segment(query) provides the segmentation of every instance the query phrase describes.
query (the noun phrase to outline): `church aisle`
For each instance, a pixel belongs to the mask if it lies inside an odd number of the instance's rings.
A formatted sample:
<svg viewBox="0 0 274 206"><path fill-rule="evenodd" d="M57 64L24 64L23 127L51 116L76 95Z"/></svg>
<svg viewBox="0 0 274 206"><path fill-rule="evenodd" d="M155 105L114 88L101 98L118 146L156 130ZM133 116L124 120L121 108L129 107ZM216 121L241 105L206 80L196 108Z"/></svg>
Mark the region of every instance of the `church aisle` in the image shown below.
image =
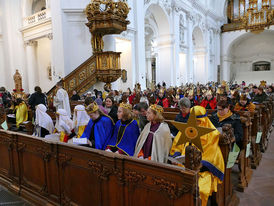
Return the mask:
<svg viewBox="0 0 274 206"><path fill-rule="evenodd" d="M4 188L0 185L0 206L30 206L30 204L25 202L23 199L18 196L15 195Z"/></svg>
<svg viewBox="0 0 274 206"><path fill-rule="evenodd" d="M270 138L268 147L266 152L264 153L263 154L262 159L259 166L256 170L253 170L253 175L250 183L244 193L237 192L237 195L240 199L240 206L273 206L274 204L274 148L274 130L273 130Z"/></svg>

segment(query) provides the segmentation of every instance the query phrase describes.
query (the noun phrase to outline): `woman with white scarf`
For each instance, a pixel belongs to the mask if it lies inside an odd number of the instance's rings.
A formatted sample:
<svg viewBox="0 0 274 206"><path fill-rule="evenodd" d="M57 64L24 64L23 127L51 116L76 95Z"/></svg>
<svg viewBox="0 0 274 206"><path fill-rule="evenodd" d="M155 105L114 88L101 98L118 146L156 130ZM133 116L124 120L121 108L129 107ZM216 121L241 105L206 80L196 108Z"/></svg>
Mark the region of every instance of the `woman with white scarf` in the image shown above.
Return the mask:
<svg viewBox="0 0 274 206"><path fill-rule="evenodd" d="M46 113L47 109L45 105L44 104L40 104L36 106L36 116L35 123L36 127L35 136L42 137L44 137L49 134L52 134L54 130L54 125L52 120L50 116Z"/></svg>
<svg viewBox="0 0 274 206"><path fill-rule="evenodd" d="M80 138L82 135L90 119L90 118L86 111L84 106L82 105L77 105L74 109L73 121L74 131L77 136L77 138Z"/></svg>
<svg viewBox="0 0 274 206"><path fill-rule="evenodd" d="M67 142L70 134L73 129L73 122L68 115L66 111L67 110L62 109L58 109L56 113L57 119L56 117L55 132L60 134L59 136L59 140L62 142Z"/></svg>

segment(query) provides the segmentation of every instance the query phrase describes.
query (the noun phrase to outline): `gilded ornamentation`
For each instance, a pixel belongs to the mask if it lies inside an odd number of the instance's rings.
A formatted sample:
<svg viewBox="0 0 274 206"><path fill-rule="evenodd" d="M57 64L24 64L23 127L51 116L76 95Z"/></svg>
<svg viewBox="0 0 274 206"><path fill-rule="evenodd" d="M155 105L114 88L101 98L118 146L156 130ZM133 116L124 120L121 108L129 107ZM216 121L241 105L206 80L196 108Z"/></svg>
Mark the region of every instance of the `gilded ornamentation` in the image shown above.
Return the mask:
<svg viewBox="0 0 274 206"><path fill-rule="evenodd" d="M16 71L16 72L13 77L15 86L15 90L18 91L20 91L22 88L22 77L17 68Z"/></svg>
<svg viewBox="0 0 274 206"><path fill-rule="evenodd" d="M101 64L102 68L102 69L106 69L107 67L107 57L105 56L103 56L101 62L102 60L102 66Z"/></svg>
<svg viewBox="0 0 274 206"><path fill-rule="evenodd" d="M69 86L69 90L73 90L76 86L76 81L74 77L71 81L70 79Z"/></svg>
<svg viewBox="0 0 274 206"><path fill-rule="evenodd" d="M86 70L83 70L83 71L79 73L79 83L83 82L87 77L86 76Z"/></svg>
<svg viewBox="0 0 274 206"><path fill-rule="evenodd" d="M26 94L25 94L23 89L22 86L22 77L18 70L17 69L13 77L15 86L15 90L14 88L12 95L15 99L20 98L25 100L26 98L27 100Z"/></svg>
<svg viewBox="0 0 274 206"><path fill-rule="evenodd" d="M77 90L80 95L87 91L94 84L98 81L102 81L106 83L110 83L115 81L121 76L120 59L120 54L122 53L107 51L103 52L104 44L103 40L103 36L109 34L119 34L127 30L127 26L130 22L127 20L127 16L130 10L127 3L123 0L92 0L90 4L87 5L85 12L87 16L88 22L86 25L89 29L90 33L92 34L91 43L93 51L93 57L89 58L85 63L81 65L66 77L63 80L64 88L68 90L69 95L71 96L73 90ZM49 99L49 103L53 102L52 101L52 97L54 92L54 88L48 92Z"/></svg>
<svg viewBox="0 0 274 206"><path fill-rule="evenodd" d="M234 5L234 1L230 1L227 7L227 15L229 22L229 23L224 25L222 29L223 32L246 29L244 30L249 31L250 31L254 33L258 33L262 32L265 28L269 28L270 26L274 24L274 11L270 5L270 1L266 0L262 0L261 4L261 8L259 11L258 0L250 0L249 2L249 6L247 9L246 6L245 1L240 1L239 3L240 5L238 9L238 12L234 13L235 11Z"/></svg>

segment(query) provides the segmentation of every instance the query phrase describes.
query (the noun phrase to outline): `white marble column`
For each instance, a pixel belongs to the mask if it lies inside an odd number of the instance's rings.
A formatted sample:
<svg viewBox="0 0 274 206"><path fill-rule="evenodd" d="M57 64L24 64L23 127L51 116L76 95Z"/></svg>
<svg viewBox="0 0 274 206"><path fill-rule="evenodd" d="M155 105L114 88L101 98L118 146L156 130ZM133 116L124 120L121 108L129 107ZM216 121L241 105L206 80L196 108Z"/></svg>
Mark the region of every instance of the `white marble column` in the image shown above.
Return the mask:
<svg viewBox="0 0 274 206"><path fill-rule="evenodd" d="M173 79L174 75L174 43L173 39L171 35L162 35L164 36L159 36L157 39L157 48L156 48L158 55L156 66L156 84L158 83L162 83L163 81L166 83L167 87L175 85Z"/></svg>
<svg viewBox="0 0 274 206"><path fill-rule="evenodd" d="M34 88L35 86L39 86L38 74L37 69L38 68L37 65L36 50L37 42L35 41L27 41L26 43L25 41L26 51L27 63L28 83L28 87L26 92L32 93L34 92Z"/></svg>
<svg viewBox="0 0 274 206"><path fill-rule="evenodd" d="M151 63L152 65L151 59L152 61L151 56L151 51L146 51L146 77L148 81L148 83L151 83L152 81L152 67ZM148 85L147 85L148 87L150 86Z"/></svg>
<svg viewBox="0 0 274 206"><path fill-rule="evenodd" d="M134 1L135 11L135 19L136 31L137 31L135 39L136 39L135 44L135 53L136 73L136 77L133 76L133 80L137 83L138 81L141 85L142 89L146 89L146 68L145 49L145 25L144 0L136 0L138 1Z"/></svg>
<svg viewBox="0 0 274 206"><path fill-rule="evenodd" d="M229 81L230 81L230 73L231 65L232 61L230 57L226 56L223 56L222 59L221 72L222 70L221 74L222 80Z"/></svg>
<svg viewBox="0 0 274 206"><path fill-rule="evenodd" d="M193 83L194 74L193 63L193 41L192 39L193 27L191 18L193 18L189 15L187 15L188 28L187 31L188 31L187 36L188 47L187 66L187 83Z"/></svg>
<svg viewBox="0 0 274 206"><path fill-rule="evenodd" d="M180 44L181 46L180 37L180 29L184 29L185 28L180 28L180 17L178 12L174 11L173 14L173 23L174 41L175 42L174 47L174 68L173 83L172 85L176 86L180 86L181 85L180 76Z"/></svg>

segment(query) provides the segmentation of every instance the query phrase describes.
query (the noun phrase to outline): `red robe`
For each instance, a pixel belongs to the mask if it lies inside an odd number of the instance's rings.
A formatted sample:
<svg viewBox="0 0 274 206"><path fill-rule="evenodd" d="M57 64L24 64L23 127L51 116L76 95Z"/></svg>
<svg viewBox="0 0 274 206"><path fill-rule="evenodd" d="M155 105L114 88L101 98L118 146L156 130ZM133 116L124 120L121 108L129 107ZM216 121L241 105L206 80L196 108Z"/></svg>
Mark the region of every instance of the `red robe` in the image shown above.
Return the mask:
<svg viewBox="0 0 274 206"><path fill-rule="evenodd" d="M156 104L162 106L164 108L165 108L169 107L169 103L167 98L160 99L159 96L156 101Z"/></svg>
<svg viewBox="0 0 274 206"><path fill-rule="evenodd" d="M201 102L200 106L201 106L207 109L216 109L217 103L215 96L214 98L213 98L210 100L205 99Z"/></svg>

